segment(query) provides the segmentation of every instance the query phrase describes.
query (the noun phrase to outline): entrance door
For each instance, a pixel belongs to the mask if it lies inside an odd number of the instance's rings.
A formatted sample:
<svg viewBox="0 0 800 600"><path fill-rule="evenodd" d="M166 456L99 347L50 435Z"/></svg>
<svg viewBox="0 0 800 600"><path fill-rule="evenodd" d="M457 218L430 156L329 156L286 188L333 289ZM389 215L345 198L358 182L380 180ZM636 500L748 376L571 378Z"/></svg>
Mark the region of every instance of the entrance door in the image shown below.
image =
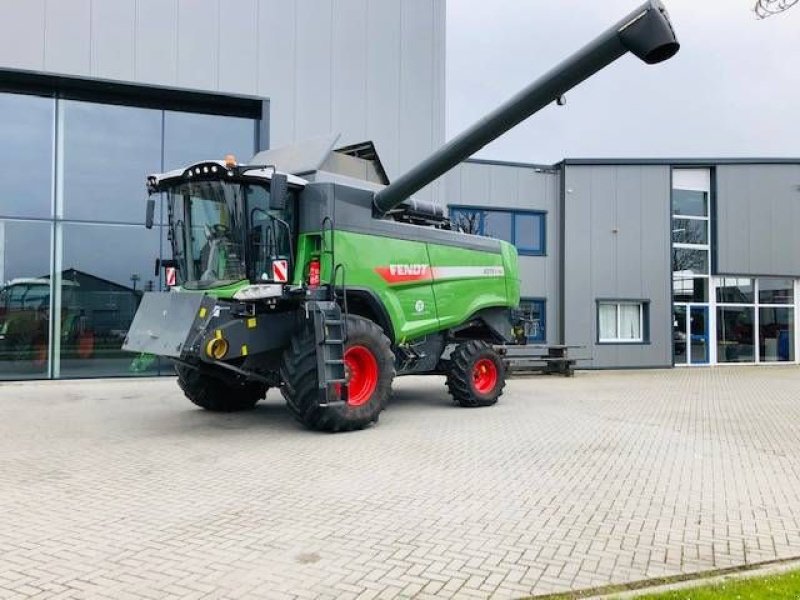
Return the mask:
<svg viewBox="0 0 800 600"><path fill-rule="evenodd" d="M673 357L675 365L696 365L709 363L709 310L707 305L675 304L673 312Z"/></svg>
<svg viewBox="0 0 800 600"><path fill-rule="evenodd" d="M688 354L690 358L690 364L707 364L709 361L709 326L708 319L709 311L707 306L690 306L689 339L689 344L690 348Z"/></svg>

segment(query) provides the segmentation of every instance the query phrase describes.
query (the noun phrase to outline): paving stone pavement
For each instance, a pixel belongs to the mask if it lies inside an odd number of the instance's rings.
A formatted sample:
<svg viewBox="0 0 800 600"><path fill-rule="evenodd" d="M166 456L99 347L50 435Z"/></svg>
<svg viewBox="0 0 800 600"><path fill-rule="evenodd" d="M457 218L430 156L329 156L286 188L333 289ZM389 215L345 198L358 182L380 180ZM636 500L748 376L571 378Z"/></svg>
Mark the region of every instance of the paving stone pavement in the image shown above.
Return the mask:
<svg viewBox="0 0 800 600"><path fill-rule="evenodd" d="M377 427L358 433L334 435L308 432L293 424L275 391L253 412L220 416L198 410L182 398L173 380L127 380L7 384L0 386L0 598L419 598L517 598L800 555L800 369L794 366L579 373L574 379L538 376L511 380L499 405L484 410L451 407L440 377L397 379L393 400Z"/></svg>

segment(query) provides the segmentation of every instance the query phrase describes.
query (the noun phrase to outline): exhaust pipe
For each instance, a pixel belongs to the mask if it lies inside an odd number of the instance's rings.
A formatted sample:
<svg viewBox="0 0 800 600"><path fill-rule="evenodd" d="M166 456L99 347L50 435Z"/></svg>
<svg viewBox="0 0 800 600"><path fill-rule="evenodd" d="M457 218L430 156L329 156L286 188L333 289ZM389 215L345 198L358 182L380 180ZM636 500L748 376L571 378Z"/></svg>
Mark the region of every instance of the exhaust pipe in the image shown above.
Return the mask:
<svg viewBox="0 0 800 600"><path fill-rule="evenodd" d="M648 64L660 63L674 56L680 48L666 10L660 0L649 0L576 53L552 69L484 118L459 135L375 195L373 200L375 216L382 216L439 177L518 124L554 101L558 101L566 92L629 52Z"/></svg>

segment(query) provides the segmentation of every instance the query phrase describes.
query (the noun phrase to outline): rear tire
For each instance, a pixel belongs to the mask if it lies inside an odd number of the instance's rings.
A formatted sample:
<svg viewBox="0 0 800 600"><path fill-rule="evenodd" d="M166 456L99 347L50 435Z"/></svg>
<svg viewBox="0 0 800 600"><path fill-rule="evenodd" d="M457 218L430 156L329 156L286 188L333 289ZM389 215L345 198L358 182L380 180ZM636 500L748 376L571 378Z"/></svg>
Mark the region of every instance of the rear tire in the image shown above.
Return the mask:
<svg viewBox="0 0 800 600"><path fill-rule="evenodd" d="M175 366L178 377L178 384L190 401L201 408L214 412L235 412L247 410L254 408L258 401L264 398L268 389L266 385L253 382L248 382L243 384L225 380L192 368L181 365Z"/></svg>
<svg viewBox="0 0 800 600"><path fill-rule="evenodd" d="M310 328L306 328L294 337L284 355L281 368L282 392L292 415L303 425L314 430L337 432L361 429L377 421L391 394L391 385L395 374L394 357L389 340L378 325L364 317L347 316L347 338L345 342L345 358L350 378L348 403L343 406L320 407L315 338Z"/></svg>
<svg viewBox="0 0 800 600"><path fill-rule="evenodd" d="M502 394L505 383L505 366L499 354L485 342L474 340L458 345L451 354L446 384L454 402L463 407L481 407L494 405Z"/></svg>

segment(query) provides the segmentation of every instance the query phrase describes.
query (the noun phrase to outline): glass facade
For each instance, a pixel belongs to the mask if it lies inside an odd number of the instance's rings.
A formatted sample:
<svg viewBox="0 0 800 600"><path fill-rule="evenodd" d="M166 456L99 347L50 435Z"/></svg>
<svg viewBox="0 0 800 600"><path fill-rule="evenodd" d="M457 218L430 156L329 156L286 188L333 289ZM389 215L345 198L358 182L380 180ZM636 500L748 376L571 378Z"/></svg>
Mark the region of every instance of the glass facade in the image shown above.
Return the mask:
<svg viewBox="0 0 800 600"><path fill-rule="evenodd" d="M672 226L671 242L673 309L673 360L675 364L706 364L710 362L710 345L709 341L710 327L711 248L710 241L710 173L708 169L674 169L673 174L673 187L671 200Z"/></svg>
<svg viewBox="0 0 800 600"><path fill-rule="evenodd" d="M0 92L0 131L4 132L0 152L0 379L152 375L172 370L152 357L123 353L120 348L144 292L161 290L161 282L154 272L155 259L171 255L163 226L145 230L145 176L206 159L220 159L229 153L246 162L255 152L257 120L253 119L70 100ZM157 208L156 217L158 223L164 207Z"/></svg>

